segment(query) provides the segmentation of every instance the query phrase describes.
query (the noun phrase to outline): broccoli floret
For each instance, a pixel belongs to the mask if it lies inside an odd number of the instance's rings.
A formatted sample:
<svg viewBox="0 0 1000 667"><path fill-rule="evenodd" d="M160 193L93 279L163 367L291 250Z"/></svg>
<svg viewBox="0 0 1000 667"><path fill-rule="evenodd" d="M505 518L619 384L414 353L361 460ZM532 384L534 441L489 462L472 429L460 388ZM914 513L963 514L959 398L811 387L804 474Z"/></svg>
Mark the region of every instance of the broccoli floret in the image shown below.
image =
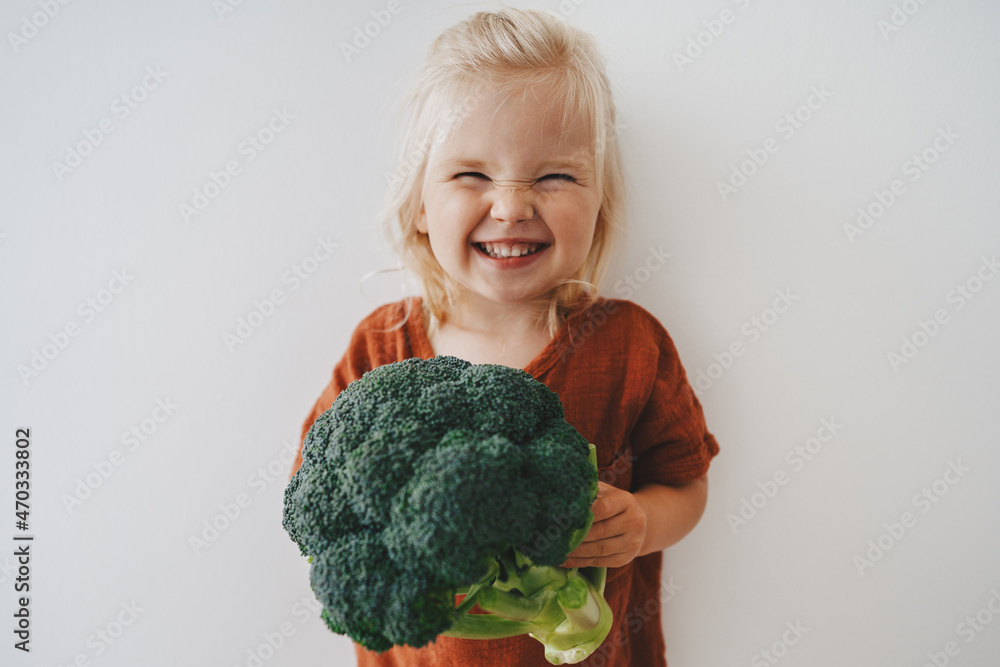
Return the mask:
<svg viewBox="0 0 1000 667"><path fill-rule="evenodd" d="M374 368L344 389L330 408L317 419L304 440L302 465L285 489L283 526L311 562L310 583L324 608L322 618L333 632L347 635L371 650L382 652L396 645L424 646L441 635L477 639L529 634L545 645L546 657L552 664L577 663L596 649L611 630L611 612L604 597L604 568L568 569L557 567L583 539L593 519L590 507L598 492L595 448L567 422L558 396L523 370L493 364L477 365L445 355L429 360L415 358ZM489 614L468 613L476 605ZM466 597L456 606L456 593Z"/></svg>

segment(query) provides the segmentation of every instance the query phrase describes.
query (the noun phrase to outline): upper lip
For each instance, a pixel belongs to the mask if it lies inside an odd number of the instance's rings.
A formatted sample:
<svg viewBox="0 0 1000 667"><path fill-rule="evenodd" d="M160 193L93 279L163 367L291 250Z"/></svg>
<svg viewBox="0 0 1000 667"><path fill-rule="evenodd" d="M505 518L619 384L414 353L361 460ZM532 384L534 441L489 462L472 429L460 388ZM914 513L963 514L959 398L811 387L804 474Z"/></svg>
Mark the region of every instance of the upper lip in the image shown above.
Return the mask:
<svg viewBox="0 0 1000 667"><path fill-rule="evenodd" d="M509 244L511 245L519 243L546 245L549 245L545 241L523 238L504 238L500 239L486 239L474 241L472 243L490 243Z"/></svg>

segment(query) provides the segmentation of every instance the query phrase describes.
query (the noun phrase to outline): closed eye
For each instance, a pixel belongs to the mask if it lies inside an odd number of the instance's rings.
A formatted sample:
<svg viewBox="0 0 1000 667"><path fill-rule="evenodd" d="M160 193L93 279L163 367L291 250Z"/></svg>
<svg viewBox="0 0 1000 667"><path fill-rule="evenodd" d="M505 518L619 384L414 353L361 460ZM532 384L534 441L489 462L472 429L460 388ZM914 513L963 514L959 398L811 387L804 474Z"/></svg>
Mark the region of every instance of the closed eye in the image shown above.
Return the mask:
<svg viewBox="0 0 1000 667"><path fill-rule="evenodd" d="M565 180L571 182L576 182L576 179L567 174L549 174L537 180L556 179ZM483 174L478 172L464 172L456 175L455 178L466 176L482 178L489 180L489 178Z"/></svg>

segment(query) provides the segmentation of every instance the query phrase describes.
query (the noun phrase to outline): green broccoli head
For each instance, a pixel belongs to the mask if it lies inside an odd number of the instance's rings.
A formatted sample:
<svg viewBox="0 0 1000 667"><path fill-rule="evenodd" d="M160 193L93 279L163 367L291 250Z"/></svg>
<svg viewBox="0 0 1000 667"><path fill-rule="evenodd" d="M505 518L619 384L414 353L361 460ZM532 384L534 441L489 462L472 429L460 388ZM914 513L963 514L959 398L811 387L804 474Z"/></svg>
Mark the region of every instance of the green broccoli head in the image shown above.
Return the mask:
<svg viewBox="0 0 1000 667"><path fill-rule="evenodd" d="M346 634L371 650L384 651L394 645L423 646L454 625L459 616L453 597L495 573L502 554L516 551L536 566L558 566L579 540L592 518L590 507L597 493L597 476L587 440L566 422L558 396L524 371L499 365L474 365L450 356L427 360L415 358L378 367L349 385L316 421L304 441L302 466L286 487L283 526L311 562L311 585L324 607L323 618L333 631Z"/></svg>

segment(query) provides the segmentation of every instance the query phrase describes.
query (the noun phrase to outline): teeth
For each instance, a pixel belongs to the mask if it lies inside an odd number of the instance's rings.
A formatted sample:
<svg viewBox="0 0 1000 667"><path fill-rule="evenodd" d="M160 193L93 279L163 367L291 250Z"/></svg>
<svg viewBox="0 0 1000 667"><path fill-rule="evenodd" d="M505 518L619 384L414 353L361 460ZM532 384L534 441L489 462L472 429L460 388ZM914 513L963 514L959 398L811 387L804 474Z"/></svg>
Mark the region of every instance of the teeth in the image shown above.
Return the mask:
<svg viewBox="0 0 1000 667"><path fill-rule="evenodd" d="M486 242L480 244L487 254L494 258L518 257L527 255L536 251L540 244L530 243L504 244Z"/></svg>

